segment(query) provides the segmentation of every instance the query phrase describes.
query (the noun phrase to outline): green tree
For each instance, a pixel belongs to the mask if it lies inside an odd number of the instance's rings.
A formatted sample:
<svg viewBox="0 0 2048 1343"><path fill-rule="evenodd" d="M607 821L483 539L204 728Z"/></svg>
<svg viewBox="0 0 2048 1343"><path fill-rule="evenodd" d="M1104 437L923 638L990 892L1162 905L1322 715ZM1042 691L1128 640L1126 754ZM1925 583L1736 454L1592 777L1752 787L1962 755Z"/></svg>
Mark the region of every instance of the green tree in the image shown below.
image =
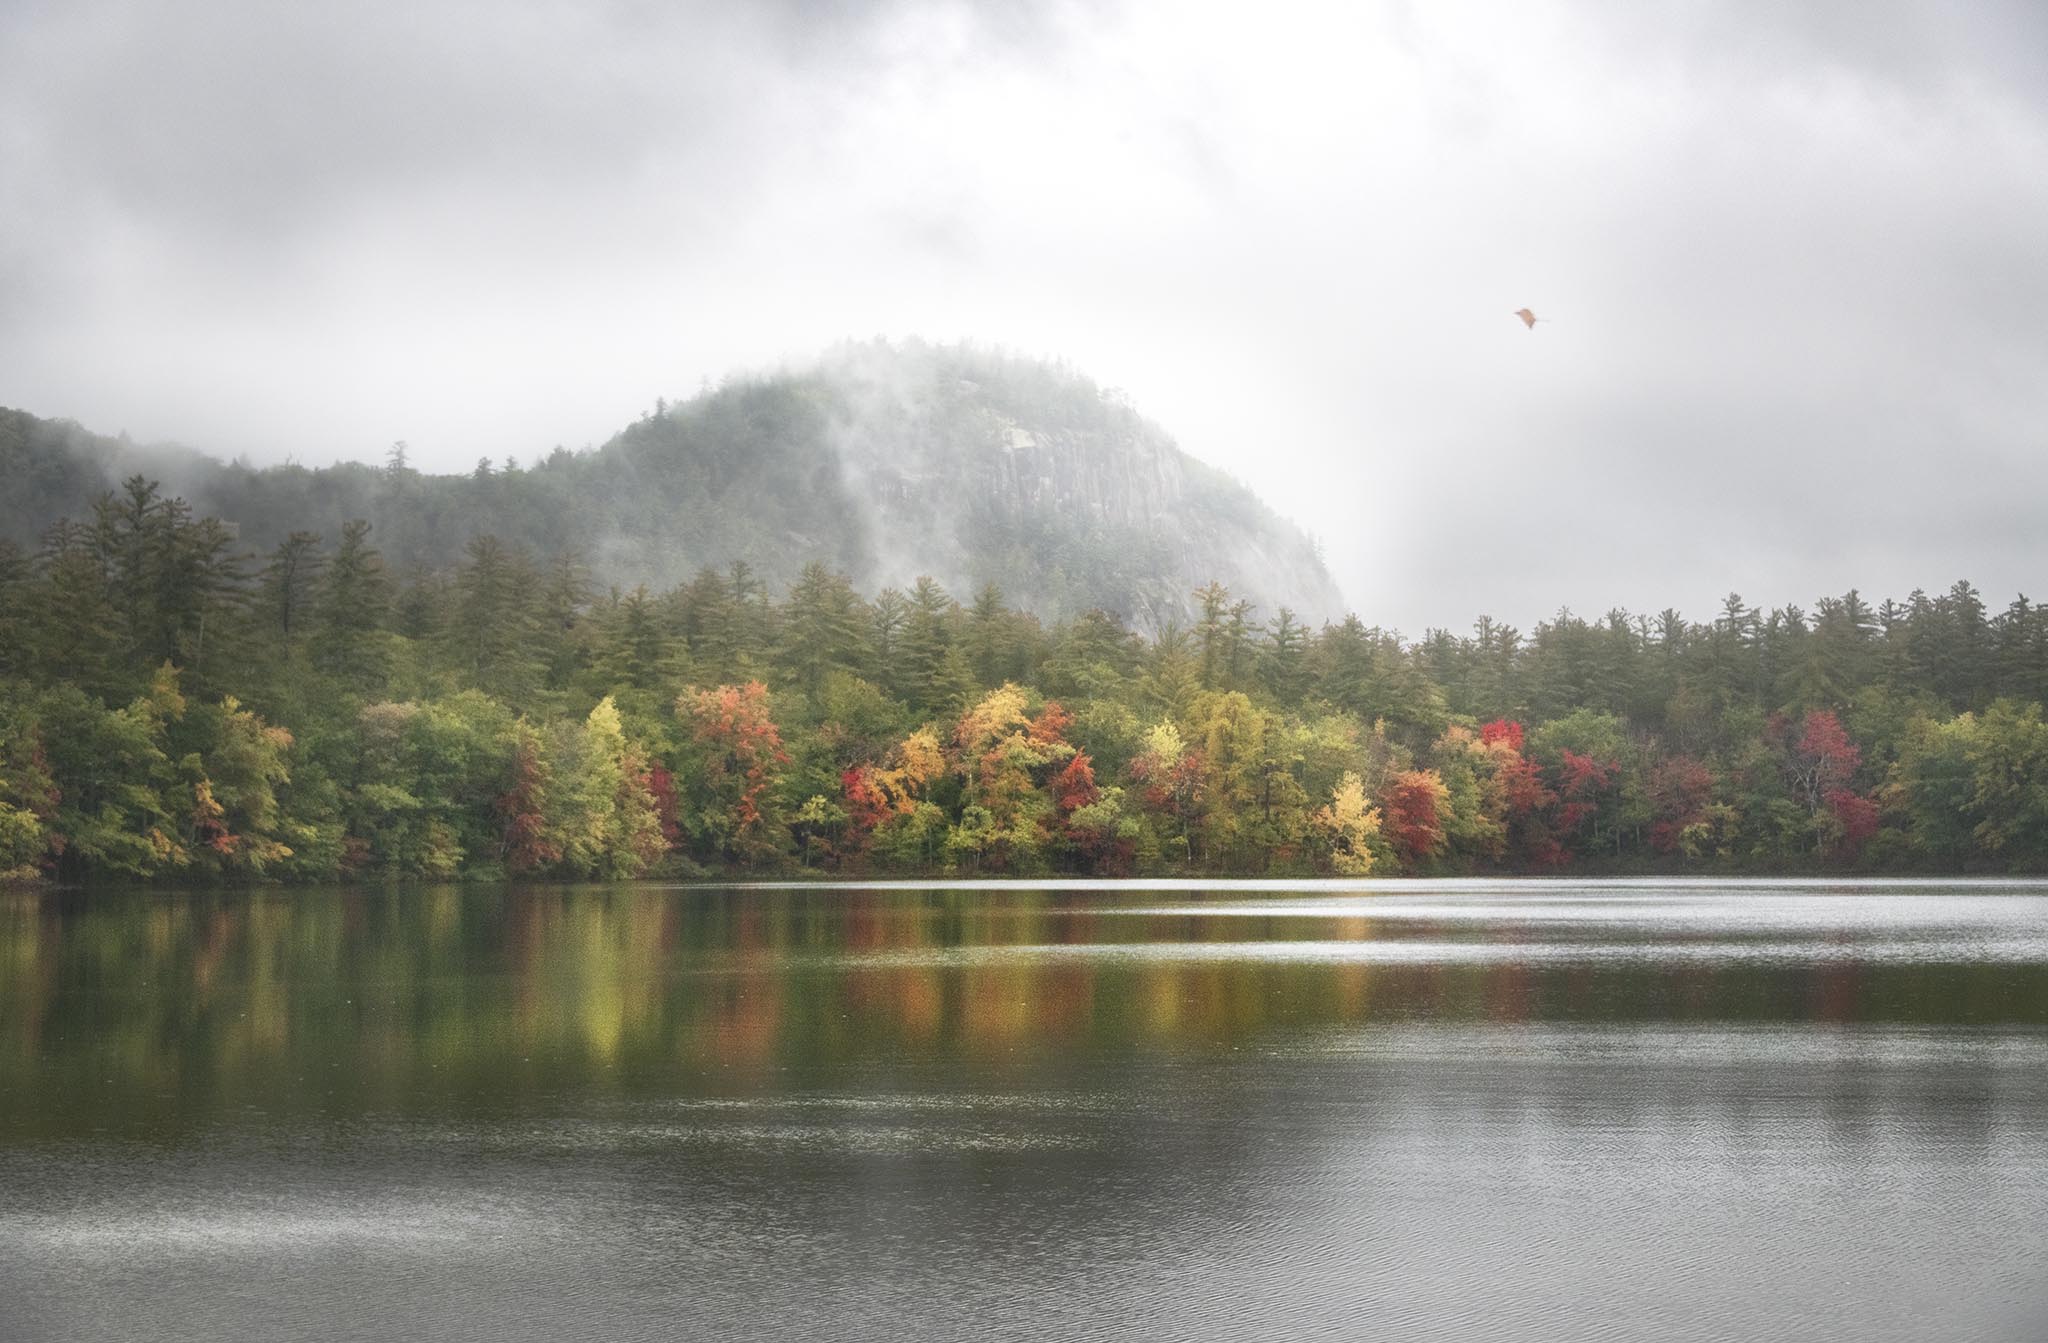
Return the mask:
<svg viewBox="0 0 2048 1343"><path fill-rule="evenodd" d="M364 519L356 519L344 524L341 541L325 572L321 590L315 604L312 654L315 665L358 694L373 694L384 685L389 666L389 652L383 628L389 610L390 585L381 554L368 540L372 525Z"/></svg>
<svg viewBox="0 0 2048 1343"><path fill-rule="evenodd" d="M294 531L274 550L262 574L259 604L267 628L276 637L283 652L288 656L303 633L318 590L320 572L326 561L319 551L320 536L309 531Z"/></svg>
<svg viewBox="0 0 2048 1343"><path fill-rule="evenodd" d="M781 623L781 643L776 660L788 681L808 695L816 695L832 673L860 676L874 657L867 636L873 618L845 576L833 573L814 561L806 565L790 592Z"/></svg>
<svg viewBox="0 0 2048 1343"><path fill-rule="evenodd" d="M645 759L627 740L617 708L608 696L594 707L573 739L569 758L559 773L556 845L569 869L583 875L615 880L635 877L647 871L666 851L657 804L649 786Z"/></svg>
<svg viewBox="0 0 2048 1343"><path fill-rule="evenodd" d="M516 706L528 703L541 685L544 667L536 652L538 629L537 578L526 556L501 544L493 535L474 536L466 548L467 561L456 575L454 612L446 632L448 654L469 684Z"/></svg>

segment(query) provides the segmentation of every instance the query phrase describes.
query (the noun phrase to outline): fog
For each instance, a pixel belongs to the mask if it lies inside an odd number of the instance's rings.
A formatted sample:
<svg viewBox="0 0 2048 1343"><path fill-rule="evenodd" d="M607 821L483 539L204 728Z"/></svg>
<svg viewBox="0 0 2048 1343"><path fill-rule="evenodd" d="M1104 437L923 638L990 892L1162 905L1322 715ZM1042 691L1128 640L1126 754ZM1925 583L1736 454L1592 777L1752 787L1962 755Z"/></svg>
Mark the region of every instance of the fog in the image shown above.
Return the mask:
<svg viewBox="0 0 2048 1343"><path fill-rule="evenodd" d="M1070 4L865 3L750 5L372 3L317 10L264 4L14 0L0 21L0 404L257 461L379 460L397 438L430 470L602 441L656 401L857 336L972 339L1071 362L1315 533L1346 596L1368 619L1405 628L1675 605L1701 619L1730 588L1769 605L1857 586L1875 596L1971 577L1993 598L2042 589L2048 416L2048 10L2036 5L1383 4Z"/></svg>

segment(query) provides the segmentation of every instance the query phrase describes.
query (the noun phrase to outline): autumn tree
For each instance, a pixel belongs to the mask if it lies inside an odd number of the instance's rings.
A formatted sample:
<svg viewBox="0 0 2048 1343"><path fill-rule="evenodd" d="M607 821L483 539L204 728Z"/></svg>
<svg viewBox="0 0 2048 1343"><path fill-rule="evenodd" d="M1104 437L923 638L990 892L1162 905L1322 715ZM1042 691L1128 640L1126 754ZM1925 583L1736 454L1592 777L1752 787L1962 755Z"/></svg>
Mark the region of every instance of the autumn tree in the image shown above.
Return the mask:
<svg viewBox="0 0 2048 1343"><path fill-rule="evenodd" d="M1658 853L1679 852L1690 858L1700 857L1709 831L1714 775L1706 764L1689 756L1677 755L1663 758L1651 771L1648 788L1654 813L1648 836L1651 847Z"/></svg>
<svg viewBox="0 0 2048 1343"><path fill-rule="evenodd" d="M192 787L188 850L207 867L222 874L261 876L292 856L292 847L282 839L283 817L277 790L290 780L289 753L294 741L288 729L269 725L229 695L218 705L191 716L206 719L196 732L208 741L206 751L188 756L182 766Z"/></svg>
<svg viewBox="0 0 2048 1343"><path fill-rule="evenodd" d="M1872 604L1856 593L1767 608L1732 595L1708 616L1559 613L1525 634L1483 616L1465 635L1432 628L1417 642L1351 615L1311 629L1286 610L1260 630L1247 603L1215 583L1186 598L1137 593L1138 620L1084 608L1049 628L986 581L964 610L933 579L865 601L843 573L773 554L708 569L676 589L626 588L595 597L575 552L522 554L521 491L570 483L582 457L563 450L528 472L511 463L463 478L456 508L437 479L396 461L368 495L329 502L383 509L405 581L393 582L363 520L347 522L330 557L297 518L251 521L269 561L253 573L234 528L133 477L77 521L52 524L33 554L0 537L0 870L17 879L446 879L540 873L619 875L648 870L679 844L718 863L771 865L794 848L809 864L1126 871L1185 865L1235 872L1392 859L1437 870L1852 861L1878 868L2036 868L2048 862L2041 699L2048 693L2048 612L2022 595L1995 614L1967 581ZM428 532L440 547L471 543L454 565L421 547ZM776 721L755 676L776 685ZM726 423L743 452L751 427ZM1357 832L1377 807L1380 835Z"/></svg>
<svg viewBox="0 0 2048 1343"><path fill-rule="evenodd" d="M1419 865L1441 853L1445 840L1445 815L1448 792L1440 776L1433 770L1399 772L1390 779L1381 799L1383 829L1396 853L1410 866Z"/></svg>
<svg viewBox="0 0 2048 1343"><path fill-rule="evenodd" d="M508 786L493 803L502 825L500 853L507 871L515 876L545 871L563 859L562 832L550 824L549 810L552 768L542 751L538 734L524 723L518 728Z"/></svg>
<svg viewBox="0 0 2048 1343"><path fill-rule="evenodd" d="M1293 770L1298 761L1274 716L1261 709L1242 691L1211 692L1198 696L1190 710L1187 726L1200 751L1204 816L1201 832L1205 857L1223 857L1234 866L1261 866L1269 858L1290 859L1301 837L1309 800Z"/></svg>
<svg viewBox="0 0 2048 1343"><path fill-rule="evenodd" d="M1333 789L1329 803L1312 813L1311 823L1327 849L1332 868L1341 875L1360 876L1370 872L1374 861L1373 842L1380 832L1382 815L1368 800L1363 781L1355 772L1346 772Z"/></svg>
<svg viewBox="0 0 2048 1343"><path fill-rule="evenodd" d="M1796 797L1806 809L1816 849L1827 849L1839 854L1854 854L1877 830L1876 803L1854 791L1853 782L1862 754L1832 710L1822 709L1806 712L1795 737L1785 725L1774 725L1771 732L1787 741L1783 769Z"/></svg>
<svg viewBox="0 0 2048 1343"><path fill-rule="evenodd" d="M1192 832L1199 815L1204 768L1200 753L1189 750L1181 734L1170 720L1162 720L1145 735L1143 749L1132 761L1128 770L1148 812L1162 822L1168 833L1162 834L1184 862L1193 862Z"/></svg>
<svg viewBox="0 0 2048 1343"><path fill-rule="evenodd" d="M1027 714L1027 695L1013 683L1006 683L982 697L961 716L954 730L966 807L986 813L986 823L971 828L973 845L955 845L976 858L1008 866L1035 862L1046 840L1049 804L1039 785L1052 767L1075 756L1075 748L1063 738L1071 719L1056 702L1045 705L1035 717Z"/></svg>
<svg viewBox="0 0 2048 1343"><path fill-rule="evenodd" d="M608 696L593 709L570 745L570 754L559 780L554 833L549 837L573 872L608 879L641 876L668 850L645 756L626 736L617 708Z"/></svg>
<svg viewBox="0 0 2048 1343"><path fill-rule="evenodd" d="M790 762L770 711L769 692L759 681L686 692L678 701L678 711L690 740L690 766L684 773L694 798L689 821L701 853L728 862L769 861L781 855L787 832L776 813L773 790L781 769Z"/></svg>

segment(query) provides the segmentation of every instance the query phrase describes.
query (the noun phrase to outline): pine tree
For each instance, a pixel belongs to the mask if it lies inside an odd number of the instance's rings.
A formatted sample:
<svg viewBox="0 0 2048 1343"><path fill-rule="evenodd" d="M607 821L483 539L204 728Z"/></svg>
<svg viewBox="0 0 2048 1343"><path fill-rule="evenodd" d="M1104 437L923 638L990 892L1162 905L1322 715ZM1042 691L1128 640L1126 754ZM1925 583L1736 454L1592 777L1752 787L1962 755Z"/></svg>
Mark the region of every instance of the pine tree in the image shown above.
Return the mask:
<svg viewBox="0 0 2048 1343"><path fill-rule="evenodd" d="M543 665L535 650L539 628L535 576L524 553L504 547L493 535L474 536L466 548L467 563L456 574L453 614L445 633L448 655L463 672L467 682L514 706L525 704L541 684Z"/></svg>
<svg viewBox="0 0 2048 1343"><path fill-rule="evenodd" d="M909 613L905 623L900 656L904 696L916 711L923 714L939 714L973 692L975 681L955 638L954 622L959 608L936 581L927 576L919 576L909 597Z"/></svg>
<svg viewBox="0 0 2048 1343"><path fill-rule="evenodd" d="M368 520L354 519L344 525L340 545L327 566L314 607L311 648L314 664L357 694L372 695L381 687L388 673L388 655L382 628L390 607L390 585L380 552L367 541L372 527Z"/></svg>
<svg viewBox="0 0 2048 1343"><path fill-rule="evenodd" d="M1198 677L1201 688L1206 690L1219 688L1227 661L1226 638L1228 591L1222 584L1213 580L1193 593L1199 604L1199 613L1194 631L1198 657Z"/></svg>
<svg viewBox="0 0 2048 1343"><path fill-rule="evenodd" d="M121 617L115 603L104 553L89 528L61 521L46 532L36 562L38 580L31 589L28 626L29 662L46 682L68 681L106 699L116 699L138 686L137 671L125 656Z"/></svg>
<svg viewBox="0 0 2048 1343"><path fill-rule="evenodd" d="M1299 706L1306 681L1304 650L1309 634L1299 623L1292 609L1282 607L1267 627L1265 643L1260 661L1261 678L1270 694L1282 705L1290 708Z"/></svg>
<svg viewBox="0 0 2048 1343"><path fill-rule="evenodd" d="M875 681L888 694L899 699L905 697L906 674L901 662L902 643L911 613L910 604L901 592L894 588L886 588L877 596L872 609L872 621Z"/></svg>
<svg viewBox="0 0 2048 1343"><path fill-rule="evenodd" d="M259 605L266 630L275 637L281 650L288 656L297 640L302 638L319 585L319 576L327 560L318 552L320 537L312 532L294 531L274 550L261 578Z"/></svg>
<svg viewBox="0 0 2048 1343"><path fill-rule="evenodd" d="M776 661L788 680L815 698L828 675L836 671L858 676L866 671L873 657L866 637L873 618L844 576L831 572L818 562L808 563L791 589L781 620L781 644Z"/></svg>

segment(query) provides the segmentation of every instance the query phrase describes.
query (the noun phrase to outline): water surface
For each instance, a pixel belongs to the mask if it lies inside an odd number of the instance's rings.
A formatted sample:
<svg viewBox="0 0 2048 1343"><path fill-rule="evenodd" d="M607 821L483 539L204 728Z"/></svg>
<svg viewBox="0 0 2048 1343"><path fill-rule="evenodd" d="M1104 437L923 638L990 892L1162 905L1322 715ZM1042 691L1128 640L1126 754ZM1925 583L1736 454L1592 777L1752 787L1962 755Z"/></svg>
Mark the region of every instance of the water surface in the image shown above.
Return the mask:
<svg viewBox="0 0 2048 1343"><path fill-rule="evenodd" d="M2048 887L2023 883L1717 883L1571 882L659 888L0 895L0 1338L929 1338L2048 1338Z"/></svg>

